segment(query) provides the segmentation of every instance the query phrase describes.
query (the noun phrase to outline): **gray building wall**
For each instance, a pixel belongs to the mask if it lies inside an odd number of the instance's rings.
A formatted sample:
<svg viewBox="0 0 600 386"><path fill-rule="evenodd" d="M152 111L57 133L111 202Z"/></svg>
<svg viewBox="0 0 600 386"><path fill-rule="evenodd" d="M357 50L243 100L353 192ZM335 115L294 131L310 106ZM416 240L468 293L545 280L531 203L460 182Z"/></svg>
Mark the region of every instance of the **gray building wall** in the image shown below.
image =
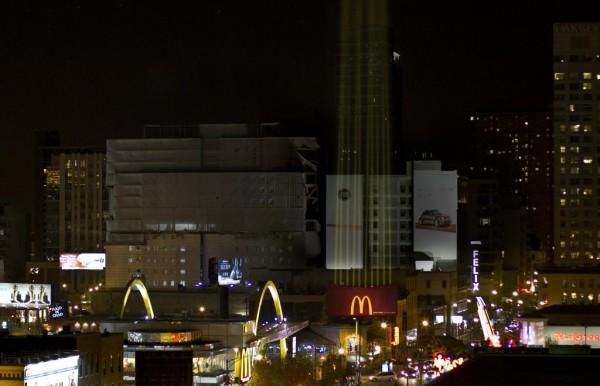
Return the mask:
<svg viewBox="0 0 600 386"><path fill-rule="evenodd" d="M244 280L261 280L258 270L305 268L307 255L319 253L321 248L312 244L319 239L305 229L315 221L306 217L315 187L308 180L316 171L316 165L303 156L305 151L317 151L315 138L244 137L236 138L218 137L219 129L216 125L206 138L176 138L107 140L107 183L110 194L109 210L107 214L107 288L122 288L138 270L145 276L148 288L175 289L180 285L191 286L209 280L208 260L241 257ZM241 135L238 130L233 132L224 124L222 135Z"/></svg>

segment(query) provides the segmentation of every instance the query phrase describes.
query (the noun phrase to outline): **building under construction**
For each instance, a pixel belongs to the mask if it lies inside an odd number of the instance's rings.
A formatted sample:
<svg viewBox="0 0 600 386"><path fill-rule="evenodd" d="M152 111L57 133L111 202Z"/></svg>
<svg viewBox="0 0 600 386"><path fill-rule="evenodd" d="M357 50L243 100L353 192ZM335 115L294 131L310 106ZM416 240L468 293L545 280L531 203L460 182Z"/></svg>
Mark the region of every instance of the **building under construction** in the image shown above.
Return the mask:
<svg viewBox="0 0 600 386"><path fill-rule="evenodd" d="M228 283L251 285L272 276L272 269L283 270L276 276L284 282L292 270L306 268L306 258L320 254L318 223L307 214L317 205L316 162L317 142L313 137L281 137L269 136L270 129L277 125L226 124L185 126L152 126L146 132L156 138L107 140L107 183L110 201L107 216L107 251L106 288L123 288L133 276L143 276L149 289L168 290L221 282L222 267L228 267Z"/></svg>

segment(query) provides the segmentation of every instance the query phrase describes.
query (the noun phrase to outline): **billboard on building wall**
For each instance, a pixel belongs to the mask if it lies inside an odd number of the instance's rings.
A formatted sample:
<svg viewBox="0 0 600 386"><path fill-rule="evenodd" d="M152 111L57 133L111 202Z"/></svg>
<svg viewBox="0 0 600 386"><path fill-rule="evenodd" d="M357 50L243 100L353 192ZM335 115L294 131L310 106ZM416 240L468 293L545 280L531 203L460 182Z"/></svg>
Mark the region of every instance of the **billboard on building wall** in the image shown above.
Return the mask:
<svg viewBox="0 0 600 386"><path fill-rule="evenodd" d="M326 269L363 269L363 177L359 175L328 175L326 182L327 193L326 198Z"/></svg>
<svg viewBox="0 0 600 386"><path fill-rule="evenodd" d="M413 208L414 224L413 228L414 234L414 251L423 253L434 260L434 269L446 271L455 271L457 258L457 206L458 200L457 185L458 177L456 171L427 170L414 170L414 191Z"/></svg>
<svg viewBox="0 0 600 386"><path fill-rule="evenodd" d="M49 306L51 303L51 284L27 283L0 283L0 306L8 306L34 308L42 306Z"/></svg>
<svg viewBox="0 0 600 386"><path fill-rule="evenodd" d="M218 261L217 273L218 285L236 285L240 284L242 277L242 261L240 257L235 257L233 258L220 258Z"/></svg>
<svg viewBox="0 0 600 386"><path fill-rule="evenodd" d="M326 297L327 301L327 312L328 316L376 316L395 315L397 311L398 288L394 285L364 288L362 287L347 287L331 285L327 289Z"/></svg>
<svg viewBox="0 0 600 386"><path fill-rule="evenodd" d="M24 368L24 380L20 381L26 385L53 385L78 386L78 376L79 354L67 357L53 360L49 360L27 365Z"/></svg>
<svg viewBox="0 0 600 386"><path fill-rule="evenodd" d="M105 253L62 253L59 258L60 264L62 270L101 270L105 269L106 257Z"/></svg>

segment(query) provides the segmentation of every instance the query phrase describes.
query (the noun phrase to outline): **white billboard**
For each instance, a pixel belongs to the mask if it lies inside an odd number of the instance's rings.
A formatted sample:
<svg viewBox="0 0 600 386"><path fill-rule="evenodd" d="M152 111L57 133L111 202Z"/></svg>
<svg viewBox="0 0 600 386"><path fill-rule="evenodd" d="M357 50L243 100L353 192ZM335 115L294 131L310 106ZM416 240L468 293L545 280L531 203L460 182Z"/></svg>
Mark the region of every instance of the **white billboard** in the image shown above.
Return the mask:
<svg viewBox="0 0 600 386"><path fill-rule="evenodd" d="M74 355L72 356L30 364L25 366L24 371L24 381L25 385L53 385L76 386L78 385L78 369L79 355Z"/></svg>
<svg viewBox="0 0 600 386"><path fill-rule="evenodd" d="M359 175L327 175L326 186L326 269L363 269L363 177Z"/></svg>
<svg viewBox="0 0 600 386"><path fill-rule="evenodd" d="M51 301L51 284L27 283L0 283L0 306L9 306L33 308L50 305Z"/></svg>
<svg viewBox="0 0 600 386"><path fill-rule="evenodd" d="M223 286L224 285L236 285L240 284L242 277L242 261L241 257L235 257L233 258L220 258L218 261L217 273L218 277L218 284Z"/></svg>
<svg viewBox="0 0 600 386"><path fill-rule="evenodd" d="M60 263L61 269L66 270L101 270L105 268L106 256L104 253L62 253L60 256Z"/></svg>
<svg viewBox="0 0 600 386"><path fill-rule="evenodd" d="M456 171L426 170L414 170L414 205L413 209L414 221L414 251L423 253L433 259L435 268L445 271L455 271L457 258L457 204L458 200L457 187L458 176Z"/></svg>

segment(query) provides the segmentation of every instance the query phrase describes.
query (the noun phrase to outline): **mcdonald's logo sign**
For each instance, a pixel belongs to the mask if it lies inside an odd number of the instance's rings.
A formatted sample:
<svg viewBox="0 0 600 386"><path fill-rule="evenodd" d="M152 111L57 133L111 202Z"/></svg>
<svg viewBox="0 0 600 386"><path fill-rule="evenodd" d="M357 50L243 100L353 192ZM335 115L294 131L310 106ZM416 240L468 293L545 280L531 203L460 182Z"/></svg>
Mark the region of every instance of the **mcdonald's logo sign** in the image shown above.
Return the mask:
<svg viewBox="0 0 600 386"><path fill-rule="evenodd" d="M358 303L358 307L359 315L364 315L365 313L365 302L368 306L368 313L365 314L368 315L372 315L373 313L372 301L371 301L370 297L365 295L366 296L359 297L361 296L354 296L351 303L350 311L350 315L355 315L355 307L356 303Z"/></svg>
<svg viewBox="0 0 600 386"><path fill-rule="evenodd" d="M399 291L397 286L365 287L348 287L335 285L331 285L327 287L326 302L326 311L328 316L333 317L339 317L358 316L362 317L389 316L395 316L397 312L397 302Z"/></svg>

